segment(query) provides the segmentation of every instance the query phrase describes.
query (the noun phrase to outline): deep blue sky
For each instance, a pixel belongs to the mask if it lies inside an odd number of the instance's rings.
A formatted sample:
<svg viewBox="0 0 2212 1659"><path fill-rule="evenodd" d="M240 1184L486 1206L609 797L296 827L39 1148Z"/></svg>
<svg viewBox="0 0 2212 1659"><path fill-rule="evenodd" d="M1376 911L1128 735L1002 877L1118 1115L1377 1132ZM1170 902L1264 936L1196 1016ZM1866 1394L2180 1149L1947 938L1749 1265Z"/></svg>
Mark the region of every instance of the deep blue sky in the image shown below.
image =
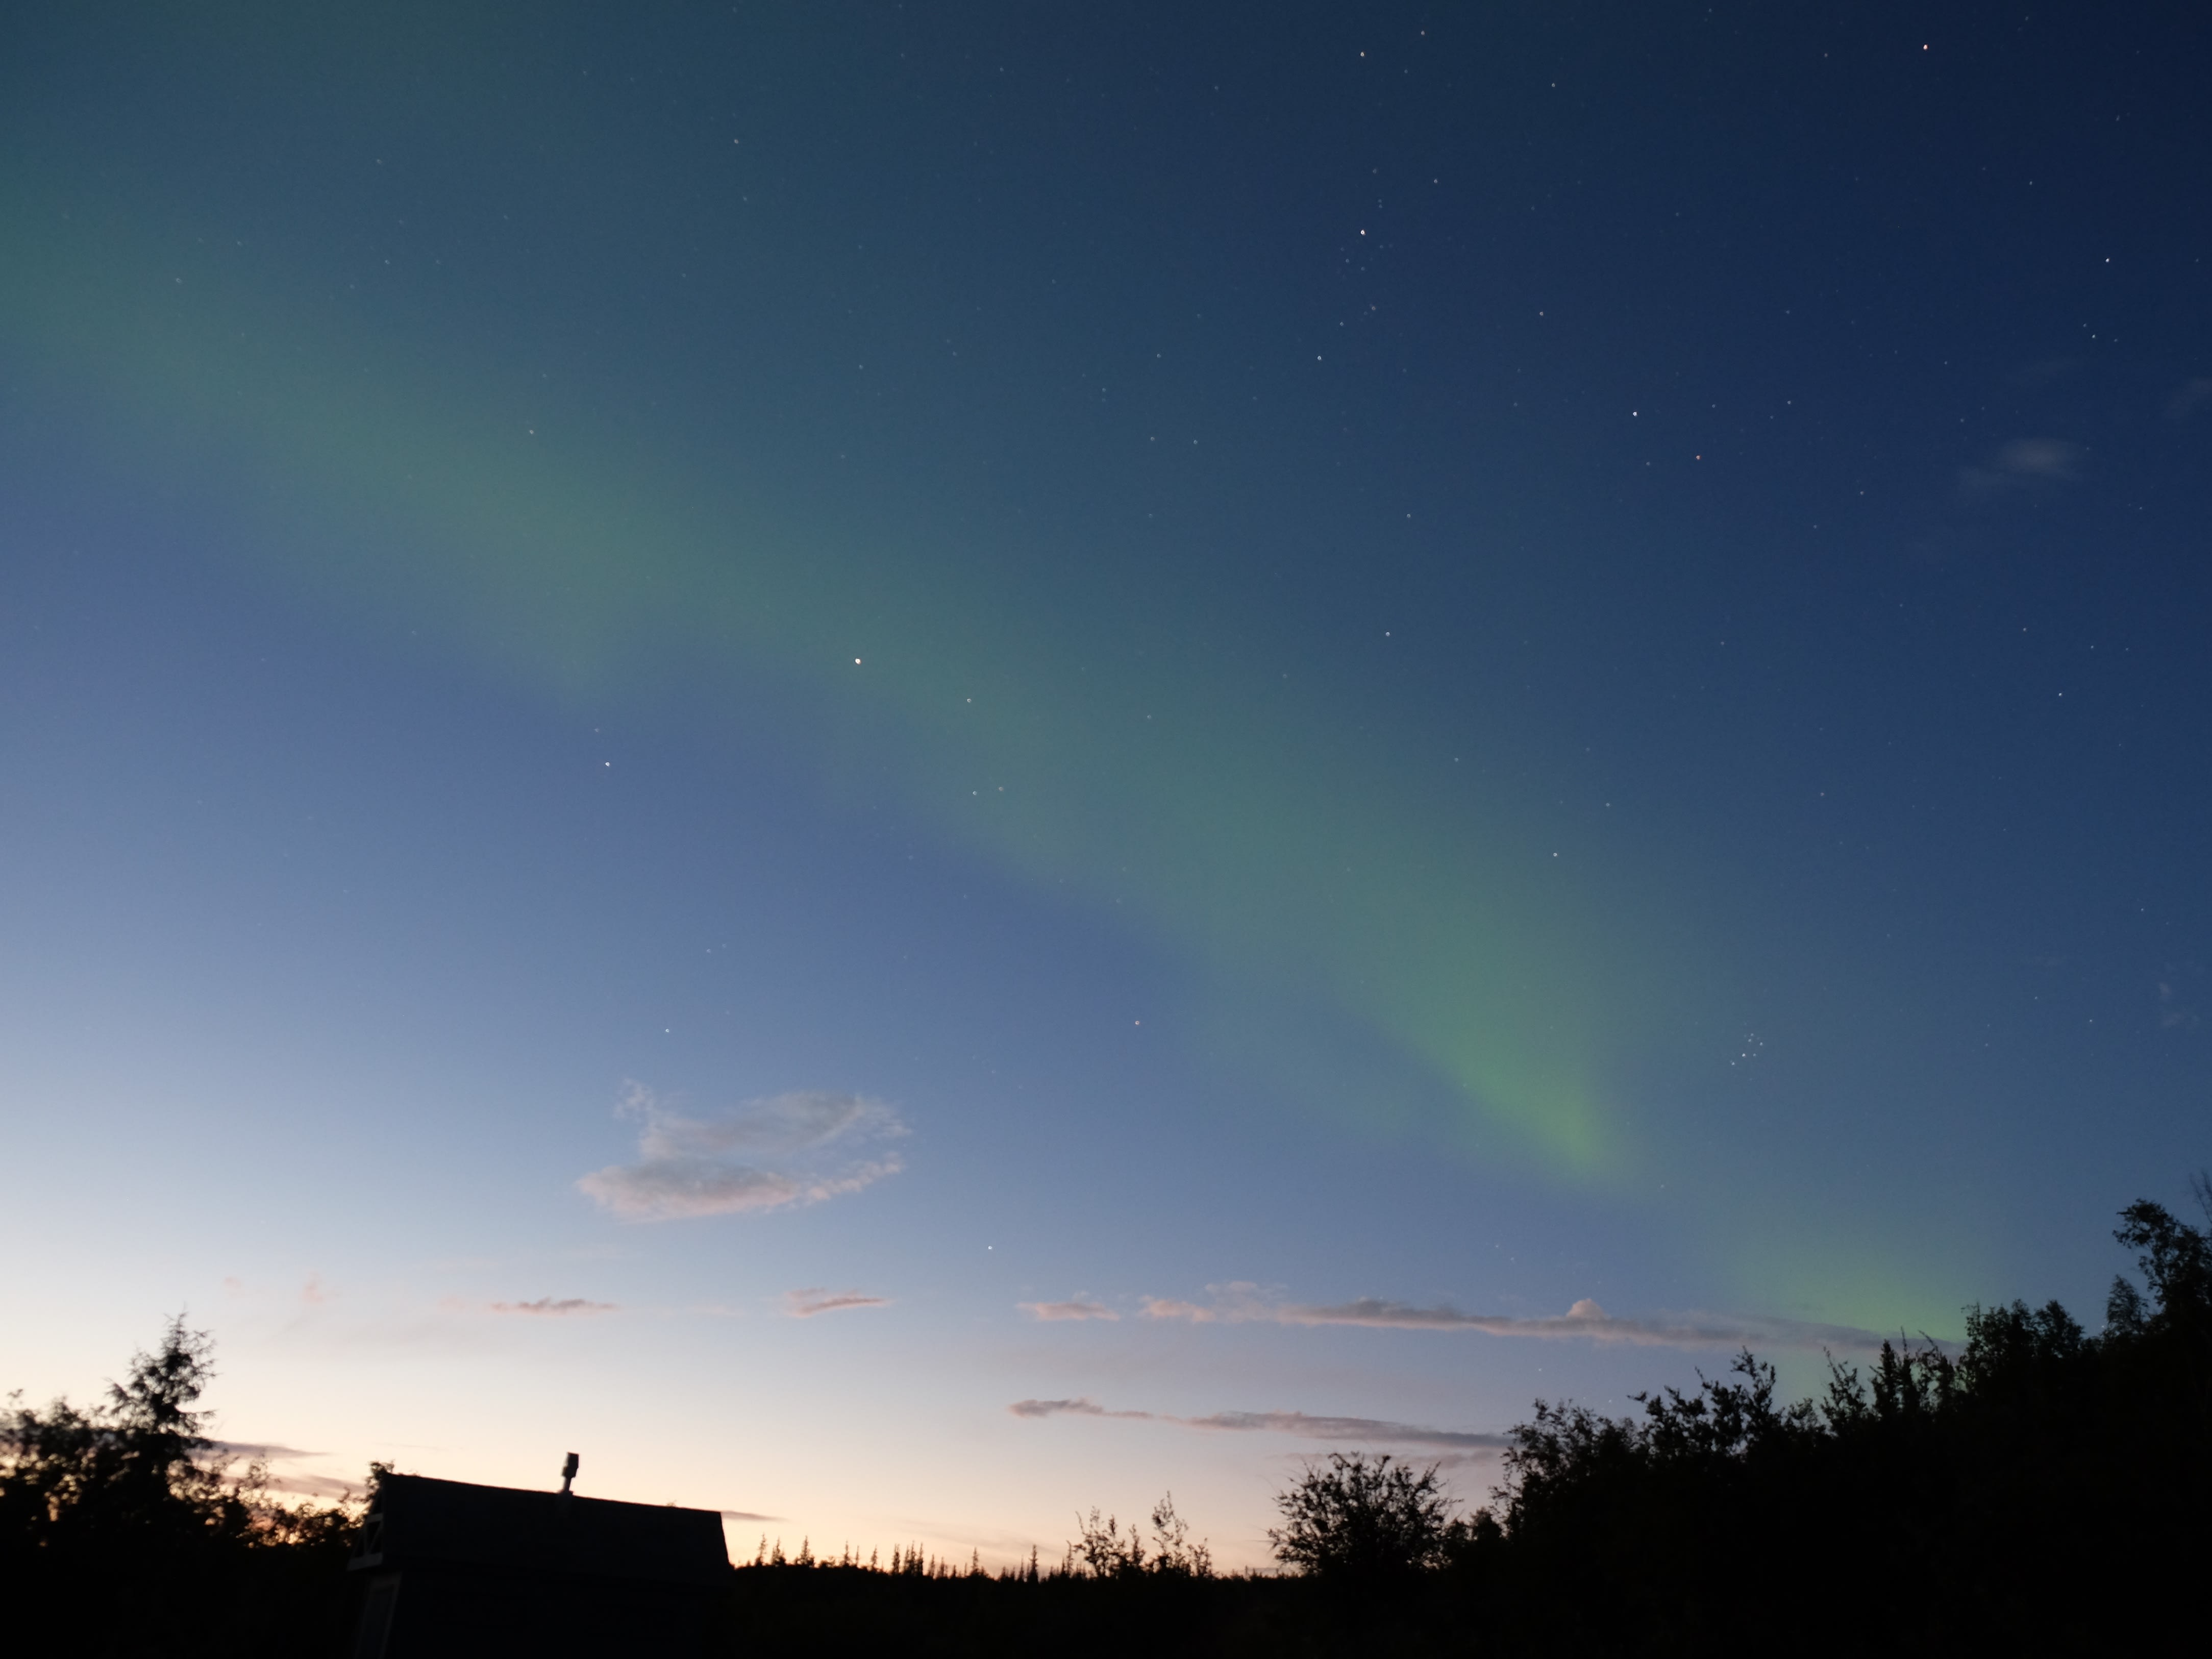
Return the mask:
<svg viewBox="0 0 2212 1659"><path fill-rule="evenodd" d="M2207 1154L2207 525L2212 441L2203 27L2180 9L1528 7L654 7L566 4L310 15L281 6L52 8L0 24L0 1030L13 1162L3 1382L86 1394L179 1306L222 1342L223 1428L307 1486L386 1455L428 1474L536 1483L573 1444L600 1491L780 1516L769 1528L1013 1554L1093 1503L1135 1510L1167 1487L1231 1560L1257 1559L1270 1492L1298 1454L1339 1443L1441 1455L1478 1499L1493 1436L1540 1393L1608 1402L1756 1342L1799 1382L1875 1330L1956 1332L1966 1302L2058 1295L2094 1321L2120 1204L2177 1195Z"/></svg>

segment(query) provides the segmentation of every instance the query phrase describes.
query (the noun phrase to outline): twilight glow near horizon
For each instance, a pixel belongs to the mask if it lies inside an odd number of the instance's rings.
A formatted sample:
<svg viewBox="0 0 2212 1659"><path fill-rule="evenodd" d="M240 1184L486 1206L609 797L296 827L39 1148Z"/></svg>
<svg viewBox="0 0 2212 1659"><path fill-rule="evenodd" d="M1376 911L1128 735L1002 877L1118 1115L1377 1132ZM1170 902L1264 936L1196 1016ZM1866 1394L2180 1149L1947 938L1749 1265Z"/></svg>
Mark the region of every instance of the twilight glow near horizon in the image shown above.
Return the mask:
<svg viewBox="0 0 2212 1659"><path fill-rule="evenodd" d="M1176 1504L1230 1565L1262 1563L1271 1495L1305 1456L1355 1446L1437 1460L1472 1507L1535 1396L1605 1406L1756 1347L1799 1389L1887 1330L1955 1336L1968 1303L2058 1297L2094 1324L2122 1204L2176 1198L2205 1158L2212 950L2204 531L2212 499L2205 134L2188 44L2148 20L1871 7L1841 21L1699 6L1250 8L393 6L357 15L246 3L26 12L0 27L0 1022L14 1188L0 1387L88 1398L178 1310L217 1340L216 1431L303 1492L358 1484L370 1458L445 1477L549 1486L572 1449L593 1493L725 1510L733 1540L1056 1556L1075 1510Z"/></svg>

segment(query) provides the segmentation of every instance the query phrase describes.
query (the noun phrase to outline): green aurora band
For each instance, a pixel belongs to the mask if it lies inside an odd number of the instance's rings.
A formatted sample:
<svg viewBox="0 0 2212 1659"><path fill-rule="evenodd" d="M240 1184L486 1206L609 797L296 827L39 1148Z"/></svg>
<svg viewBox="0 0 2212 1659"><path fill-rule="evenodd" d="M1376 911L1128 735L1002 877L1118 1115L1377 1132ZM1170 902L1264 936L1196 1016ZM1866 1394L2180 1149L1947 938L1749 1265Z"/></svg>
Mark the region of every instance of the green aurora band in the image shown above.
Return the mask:
<svg viewBox="0 0 2212 1659"><path fill-rule="evenodd" d="M69 210L21 180L0 181L0 334L17 373L127 471L185 488L239 527L241 556L348 614L438 634L481 668L569 705L648 697L678 672L692 696L719 665L793 688L816 722L803 749L834 790L889 774L906 811L1015 877L1139 930L1240 997L1323 1003L1370 1030L1462 1102L1447 1138L1578 1181L1626 1177L1649 1148L1618 1097L1627 1023L1649 1034L1656 1001L1686 977L1679 944L1651 949L1659 922L1603 890L1589 859L1562 859L1443 756L1364 732L1316 688L1244 665L1194 619L1137 618L1126 604L1019 602L975 559L923 534L825 550L822 532L784 528L708 465L681 463L575 413L529 422L511 364L464 369L466 354L381 334L337 301L305 301L236 247L69 197Z"/></svg>

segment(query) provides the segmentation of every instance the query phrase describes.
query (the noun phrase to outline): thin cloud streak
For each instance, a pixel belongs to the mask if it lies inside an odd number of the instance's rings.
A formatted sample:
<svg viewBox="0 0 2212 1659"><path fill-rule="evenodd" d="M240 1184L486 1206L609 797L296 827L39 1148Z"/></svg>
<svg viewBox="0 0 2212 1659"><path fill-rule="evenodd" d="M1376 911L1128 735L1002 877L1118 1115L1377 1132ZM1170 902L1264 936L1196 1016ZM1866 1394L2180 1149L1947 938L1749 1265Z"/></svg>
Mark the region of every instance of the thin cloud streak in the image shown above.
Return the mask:
<svg viewBox="0 0 2212 1659"><path fill-rule="evenodd" d="M1533 1317L1468 1313L1446 1305L1423 1307L1374 1297L1321 1306L1265 1300L1249 1283L1212 1287L1217 1299L1206 1304L1166 1298L1147 1298L1141 1310L1146 1318L1201 1323L1261 1322L1292 1326L1350 1326L1372 1328L1473 1331L1492 1335L1553 1340L1581 1338L1605 1343L1688 1348L1757 1345L1869 1352L1881 1346L1882 1334L1857 1328L1767 1316L1694 1314L1642 1319L1615 1317L1592 1298L1578 1299L1564 1315Z"/></svg>
<svg viewBox="0 0 2212 1659"><path fill-rule="evenodd" d="M217 1440L210 1442L197 1460L209 1468L226 1474L239 1458L260 1467L261 1489L295 1497L341 1499L355 1496L362 1489L361 1484L334 1477L305 1473L286 1473L269 1466L324 1456L329 1454L267 1443L244 1443Z"/></svg>
<svg viewBox="0 0 2212 1659"><path fill-rule="evenodd" d="M1065 1301L1024 1303L1017 1304L1019 1310L1041 1322L1106 1321L1118 1322L1120 1315L1104 1305L1079 1297Z"/></svg>
<svg viewBox="0 0 2212 1659"><path fill-rule="evenodd" d="M2074 483L2081 477L2081 462L2086 453L2082 447L2063 440L2040 438L2015 440L2002 446L1984 465L1962 469L1959 477L1961 495L1972 498L2051 483Z"/></svg>
<svg viewBox="0 0 2212 1659"><path fill-rule="evenodd" d="M342 1500L361 1496L368 1482L354 1482L334 1477L301 1474L289 1474L270 1473L266 1479L265 1490L291 1496Z"/></svg>
<svg viewBox="0 0 2212 1659"><path fill-rule="evenodd" d="M586 1316L621 1311L619 1304L591 1301L579 1297L554 1298L548 1297L528 1302L495 1302L488 1304L489 1310L498 1314L545 1317Z"/></svg>
<svg viewBox="0 0 2212 1659"><path fill-rule="evenodd" d="M210 1455L223 1459L244 1458L264 1462L295 1460L325 1455L322 1452L297 1449L274 1443L232 1442L222 1440L213 1440L207 1443L206 1449Z"/></svg>
<svg viewBox="0 0 2212 1659"><path fill-rule="evenodd" d="M1109 1409L1088 1397L1054 1400L1032 1399L1015 1402L1007 1408L1015 1416L1031 1419L1072 1415L1115 1419L1160 1422L1204 1431L1233 1432L1272 1432L1312 1439L1443 1448L1462 1451L1498 1451L1510 1443L1506 1436L1437 1429L1382 1419L1288 1412L1231 1411L1195 1417L1133 1410Z"/></svg>
<svg viewBox="0 0 2212 1659"><path fill-rule="evenodd" d="M890 1298L871 1295L857 1291L832 1291L822 1287L805 1287L784 1293L785 1313L793 1318L809 1318L830 1312L890 1305Z"/></svg>

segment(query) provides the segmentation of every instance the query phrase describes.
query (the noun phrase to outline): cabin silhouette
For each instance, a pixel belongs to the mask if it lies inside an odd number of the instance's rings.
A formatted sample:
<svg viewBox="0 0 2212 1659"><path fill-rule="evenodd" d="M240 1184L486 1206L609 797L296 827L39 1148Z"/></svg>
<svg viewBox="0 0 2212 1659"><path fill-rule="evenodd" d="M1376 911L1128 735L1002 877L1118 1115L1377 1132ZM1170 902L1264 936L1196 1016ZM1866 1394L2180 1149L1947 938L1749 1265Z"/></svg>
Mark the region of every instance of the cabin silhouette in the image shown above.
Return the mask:
<svg viewBox="0 0 2212 1659"><path fill-rule="evenodd" d="M696 1654L704 1648L719 1595L730 1571L719 1512L578 1497L569 1492L531 1491L387 1473L378 1479L349 1567L364 1583L354 1659L438 1659L461 1655L602 1656L628 1653ZM572 1453L564 1476L574 1477L576 1461Z"/></svg>

